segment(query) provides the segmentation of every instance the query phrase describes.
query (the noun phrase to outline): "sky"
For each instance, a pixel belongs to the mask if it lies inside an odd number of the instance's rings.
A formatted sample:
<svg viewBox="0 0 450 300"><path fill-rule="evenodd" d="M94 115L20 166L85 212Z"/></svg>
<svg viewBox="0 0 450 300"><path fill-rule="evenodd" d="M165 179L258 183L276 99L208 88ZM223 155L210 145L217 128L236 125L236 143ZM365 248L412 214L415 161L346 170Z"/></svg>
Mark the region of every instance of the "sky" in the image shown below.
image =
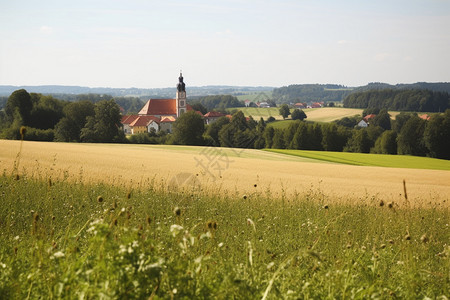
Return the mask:
<svg viewBox="0 0 450 300"><path fill-rule="evenodd" d="M187 86L224 85L251 86L285 86L290 84L325 83L339 84L351 87L364 85L370 82L401 83L428 82L450 82L450 0L343 0L339 1L313 0L192 0L188 1L174 0L0 0L0 85L76 85L92 87L137 88L158 88L175 86L181 69Z"/></svg>

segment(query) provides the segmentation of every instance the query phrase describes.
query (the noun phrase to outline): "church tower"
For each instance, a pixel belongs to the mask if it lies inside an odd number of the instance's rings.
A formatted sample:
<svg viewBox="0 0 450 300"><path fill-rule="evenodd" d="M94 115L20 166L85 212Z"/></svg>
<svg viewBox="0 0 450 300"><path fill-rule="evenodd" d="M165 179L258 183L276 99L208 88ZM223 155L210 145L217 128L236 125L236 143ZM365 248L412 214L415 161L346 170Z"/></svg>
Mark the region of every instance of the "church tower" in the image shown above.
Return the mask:
<svg viewBox="0 0 450 300"><path fill-rule="evenodd" d="M177 117L179 117L182 113L186 112L187 108L186 97L185 84L183 81L183 77L181 72L180 71L179 83L177 84L176 101Z"/></svg>

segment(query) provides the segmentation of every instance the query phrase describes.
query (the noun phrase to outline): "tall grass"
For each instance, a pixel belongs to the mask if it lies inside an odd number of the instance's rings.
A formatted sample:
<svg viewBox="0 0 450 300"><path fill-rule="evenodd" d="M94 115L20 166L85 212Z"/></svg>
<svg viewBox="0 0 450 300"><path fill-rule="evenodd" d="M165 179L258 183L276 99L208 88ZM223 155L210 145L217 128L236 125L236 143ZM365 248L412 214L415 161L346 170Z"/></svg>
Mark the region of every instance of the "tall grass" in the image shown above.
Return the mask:
<svg viewBox="0 0 450 300"><path fill-rule="evenodd" d="M115 186L57 180L43 174L39 180L22 175L20 179L4 174L0 178L0 299L101 298L139 299L176 298L263 299L384 298L446 298L450 286L449 271L449 211L437 207L414 210L373 198L360 205L335 205L318 190L311 190L297 197L274 201L264 192L265 187L256 185L254 193L223 196L196 191L195 187L186 187L173 191L168 190L163 182L151 181L143 183L140 189L131 190L126 184Z"/></svg>

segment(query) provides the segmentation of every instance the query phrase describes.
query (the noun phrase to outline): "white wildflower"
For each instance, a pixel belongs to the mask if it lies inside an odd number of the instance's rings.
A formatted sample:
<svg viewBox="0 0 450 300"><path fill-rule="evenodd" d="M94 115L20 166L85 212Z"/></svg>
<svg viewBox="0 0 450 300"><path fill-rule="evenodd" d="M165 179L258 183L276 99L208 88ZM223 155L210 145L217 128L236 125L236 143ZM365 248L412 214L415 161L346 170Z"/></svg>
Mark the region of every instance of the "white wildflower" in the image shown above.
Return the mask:
<svg viewBox="0 0 450 300"><path fill-rule="evenodd" d="M171 224L170 231L174 237L178 235L184 228L182 226L175 224L173 224L172 226Z"/></svg>
<svg viewBox="0 0 450 300"><path fill-rule="evenodd" d="M53 255L54 258L60 258L65 257L65 254L61 251L57 251L59 252L55 252Z"/></svg>

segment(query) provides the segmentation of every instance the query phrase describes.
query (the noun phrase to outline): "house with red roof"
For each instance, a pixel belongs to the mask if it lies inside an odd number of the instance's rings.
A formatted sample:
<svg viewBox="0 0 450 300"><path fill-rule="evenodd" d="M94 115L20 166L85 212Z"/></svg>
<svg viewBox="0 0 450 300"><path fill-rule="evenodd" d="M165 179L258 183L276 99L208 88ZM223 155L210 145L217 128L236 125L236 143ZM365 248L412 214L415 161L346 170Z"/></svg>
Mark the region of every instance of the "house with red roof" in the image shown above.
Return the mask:
<svg viewBox="0 0 450 300"><path fill-rule="evenodd" d="M221 117L225 116L225 114L218 112L213 111L206 113L204 116L206 124L210 124L216 121Z"/></svg>

